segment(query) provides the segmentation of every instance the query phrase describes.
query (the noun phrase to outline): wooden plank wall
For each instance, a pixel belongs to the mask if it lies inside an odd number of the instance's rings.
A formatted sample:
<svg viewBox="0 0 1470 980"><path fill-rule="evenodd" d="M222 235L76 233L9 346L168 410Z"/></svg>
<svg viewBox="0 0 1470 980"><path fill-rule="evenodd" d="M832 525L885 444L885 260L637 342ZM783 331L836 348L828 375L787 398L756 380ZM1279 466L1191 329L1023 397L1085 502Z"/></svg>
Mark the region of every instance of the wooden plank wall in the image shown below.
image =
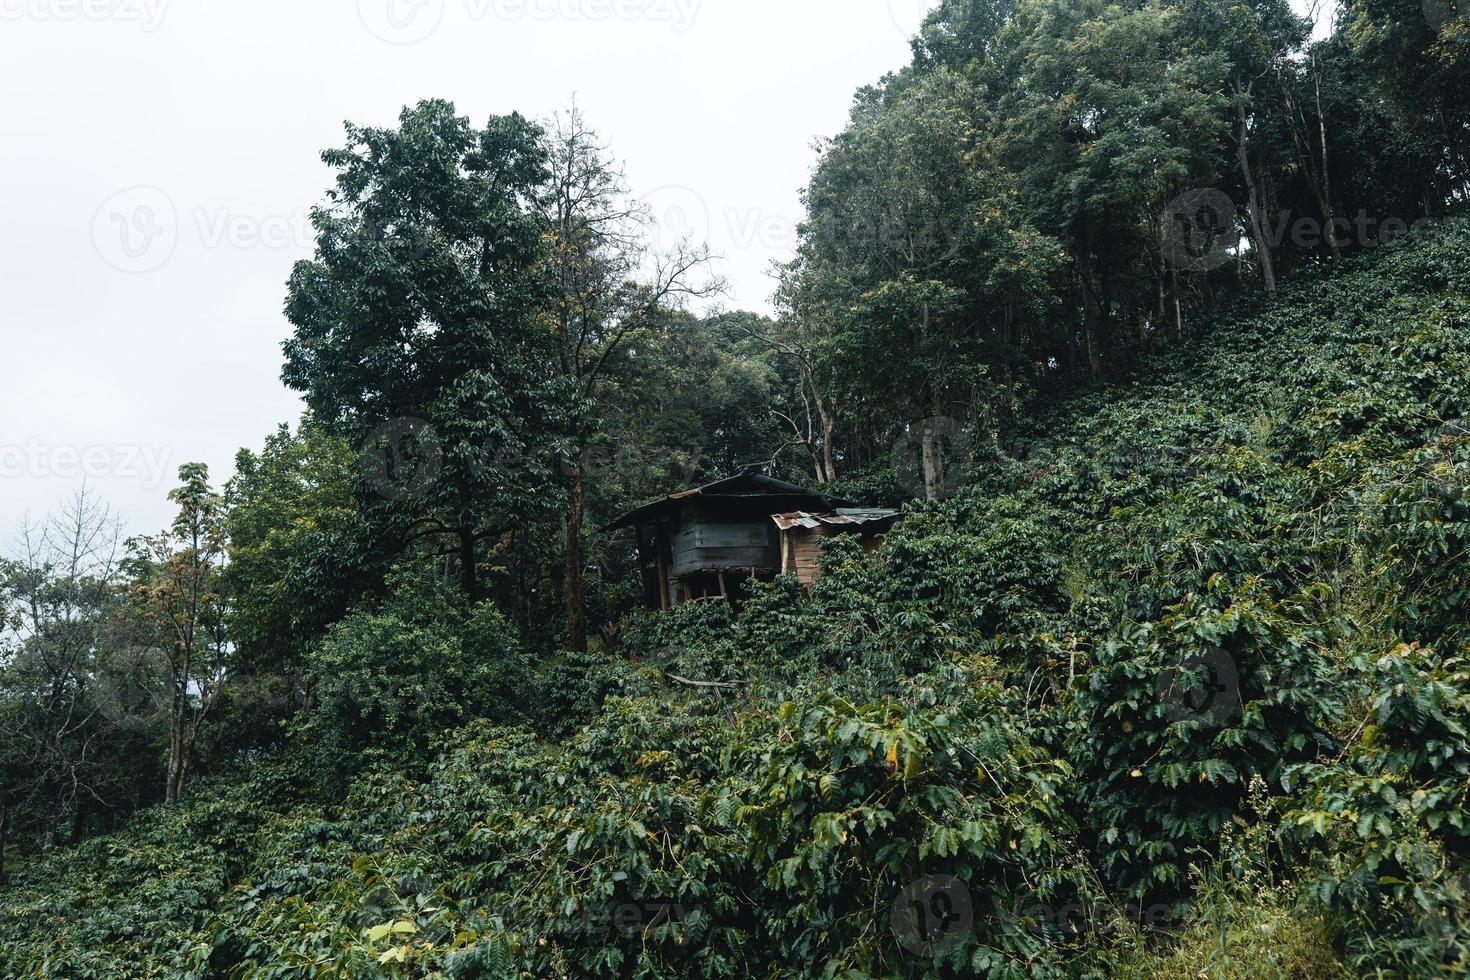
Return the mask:
<svg viewBox="0 0 1470 980"><path fill-rule="evenodd" d="M806 529L798 527L784 533L783 555L784 559L783 572L795 575L801 583L808 586L814 584L820 574L819 561L821 550L821 540L827 536L826 527Z"/></svg>

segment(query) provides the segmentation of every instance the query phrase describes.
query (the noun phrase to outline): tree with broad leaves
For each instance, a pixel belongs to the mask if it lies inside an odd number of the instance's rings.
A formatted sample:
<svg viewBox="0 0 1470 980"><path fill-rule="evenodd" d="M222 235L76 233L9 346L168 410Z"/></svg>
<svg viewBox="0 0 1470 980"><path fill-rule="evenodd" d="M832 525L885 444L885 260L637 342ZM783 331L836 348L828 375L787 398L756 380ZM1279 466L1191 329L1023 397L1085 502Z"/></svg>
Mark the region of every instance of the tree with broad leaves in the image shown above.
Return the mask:
<svg viewBox="0 0 1470 980"><path fill-rule="evenodd" d="M284 382L303 394L317 421L362 447L361 514L373 533L361 536L360 547L380 558L425 546L457 563L461 590L470 604L482 598L481 564L489 552L554 521L563 506L554 468L576 407L576 392L546 367L555 359L556 336L537 315L547 304L548 229L539 198L549 178L542 130L519 115L496 116L477 129L447 101L425 101L402 112L396 129L347 126L347 145L322 156L338 175L325 203L311 213L317 236L315 258L298 264L291 277L286 312L296 331L285 345Z"/></svg>
<svg viewBox="0 0 1470 980"><path fill-rule="evenodd" d="M786 271L780 296L785 316L804 336L801 345L824 366L831 380L812 387L811 396L830 417L837 401L891 418L896 405L917 425L928 497L941 495L940 434L932 419L1009 402L1018 377L1024 333L1038 326L1049 301L1046 282L1059 263L1059 247L1020 218L1013 177L997 163L979 91L958 72L942 68L929 75L860 97L848 128L828 146L805 197L808 211L796 260Z"/></svg>

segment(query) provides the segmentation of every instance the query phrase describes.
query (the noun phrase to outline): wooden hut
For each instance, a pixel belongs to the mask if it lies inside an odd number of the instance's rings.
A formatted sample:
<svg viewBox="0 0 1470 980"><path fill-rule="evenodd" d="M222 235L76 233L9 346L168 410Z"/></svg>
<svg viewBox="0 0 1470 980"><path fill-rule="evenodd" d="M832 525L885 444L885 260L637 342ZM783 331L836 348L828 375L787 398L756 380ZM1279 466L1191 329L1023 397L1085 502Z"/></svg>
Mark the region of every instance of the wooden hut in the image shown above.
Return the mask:
<svg viewBox="0 0 1470 980"><path fill-rule="evenodd" d="M842 508L830 513L806 513L800 512L774 515L772 519L780 535L780 569L782 573L796 576L801 583L810 586L820 575L821 544L824 539L838 534L859 534L865 548L871 550L881 541L881 537L899 517L899 512L892 510L865 510Z"/></svg>
<svg viewBox="0 0 1470 980"><path fill-rule="evenodd" d="M785 550L786 533L775 519L778 515L817 514L834 517L852 505L846 501L748 470L734 477L674 494L637 509L608 526L606 530L635 529L645 603L652 609L666 609L690 600L733 595L740 578L771 579L787 568ZM791 550L807 554L805 538ZM807 569L805 580L815 580L815 569ZM821 525L835 532L838 525Z"/></svg>

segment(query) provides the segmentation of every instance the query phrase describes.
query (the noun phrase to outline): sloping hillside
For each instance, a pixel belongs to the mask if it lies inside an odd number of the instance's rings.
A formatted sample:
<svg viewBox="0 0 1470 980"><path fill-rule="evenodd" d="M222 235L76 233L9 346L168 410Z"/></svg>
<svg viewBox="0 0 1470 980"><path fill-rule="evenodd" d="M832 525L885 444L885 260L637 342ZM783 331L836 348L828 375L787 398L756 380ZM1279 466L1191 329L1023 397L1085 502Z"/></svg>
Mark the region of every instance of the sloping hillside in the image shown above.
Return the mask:
<svg viewBox="0 0 1470 980"><path fill-rule="evenodd" d="M144 976L853 976L1195 975L1205 962L1231 976L1465 972L1470 747L1470 227L1456 226L1348 263L1329 278L1300 276L1276 298L1233 311L1185 353L1142 364L1131 385L1099 390L1028 418L1014 439L973 452L971 480L952 501L915 506L875 557L839 544L810 596L787 582L757 591L734 617L723 604L697 604L628 624L619 651L494 669L540 708L414 741L412 710L351 747L307 726L282 756L195 790L180 807L143 813L125 830L19 868L0 900L0 975L74 978ZM412 581L395 601L332 630L332 654L351 659L368 633L428 637ZM317 779L325 752L355 752L361 774L341 793ZM669 674L732 685L692 689Z"/></svg>

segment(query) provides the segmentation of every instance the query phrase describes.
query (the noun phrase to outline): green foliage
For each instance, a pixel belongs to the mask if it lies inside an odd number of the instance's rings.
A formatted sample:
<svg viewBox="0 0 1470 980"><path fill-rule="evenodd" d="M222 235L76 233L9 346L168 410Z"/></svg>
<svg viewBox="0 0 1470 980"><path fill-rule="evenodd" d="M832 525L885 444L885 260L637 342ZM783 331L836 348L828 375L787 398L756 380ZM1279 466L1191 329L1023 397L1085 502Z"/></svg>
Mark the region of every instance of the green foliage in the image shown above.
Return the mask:
<svg viewBox="0 0 1470 980"><path fill-rule="evenodd" d="M875 921L912 880L938 876L960 882L979 916L964 923L951 947L937 950L932 967L942 975L1021 975L1045 969L1057 954L1001 912L1012 894L1024 891L1049 902L1073 894L1080 885L1075 864L1068 868L1070 825L1062 809L1062 783L1072 775L1067 765L1024 740L999 688L980 688L954 704L913 711L890 701L860 707L824 694L803 705L787 702L772 715L759 715L732 749L753 758L756 780L736 793L735 824L742 829L748 857L770 900L760 903L762 931L814 976L891 975L905 967L900 931L872 937Z"/></svg>
<svg viewBox="0 0 1470 980"><path fill-rule="evenodd" d="M286 310L296 332L285 344L284 382L303 394L317 422L357 446L365 462L358 484L358 506L368 533L353 537L355 564L373 568L426 539L450 542L467 602L484 598L478 568L487 546L513 530L552 519L558 511L552 472L555 445L573 408L568 389L545 376L553 348L551 335L535 320L546 294L540 266L545 257L545 223L535 203L546 176L546 151L540 129L519 115L497 116L478 129L445 101L426 101L402 112L396 129L347 126L348 145L322 155L337 176L326 206L313 210L317 255L294 268Z"/></svg>
<svg viewBox="0 0 1470 980"><path fill-rule="evenodd" d="M1167 611L1160 620L1127 628L1098 646L1086 692L1074 704L1083 715L1076 724L1076 755L1090 764L1085 794L1103 868L1135 899L1155 897L1183 887L1186 857L1216 836L1239 809L1245 787L1253 777L1281 787L1285 766L1316 754L1318 734L1332 725L1338 710L1329 661L1321 652L1326 640L1316 625L1312 600L1301 596L1273 602L1254 581L1232 594L1216 578L1205 593Z"/></svg>
<svg viewBox="0 0 1470 980"><path fill-rule="evenodd" d="M366 760L385 759L410 767L412 759L424 760L438 734L477 718L509 723L524 721L530 708L531 663L501 614L490 604L479 605L460 621L431 582L400 577L389 600L379 607L357 610L332 627L308 659L307 667L313 679L312 704L304 722L304 737L317 753L324 779L352 773Z"/></svg>
<svg viewBox="0 0 1470 980"><path fill-rule="evenodd" d="M352 570L341 561L353 521L352 492L358 461L348 445L310 422L293 435L285 426L270 436L259 454L244 449L237 455L235 473L224 491L229 508L226 523L231 561L224 573L236 601L229 611L228 626L243 665L258 673L287 673L297 668L303 652L342 611L353 596Z"/></svg>
<svg viewBox="0 0 1470 980"><path fill-rule="evenodd" d="M1281 879L1272 856L1273 814L1261 810L1269 807L1264 781L1256 779L1249 785L1246 812L1252 819L1232 821L1220 836L1219 856L1205 865L1190 868L1198 897L1173 942L1148 942L1145 936L1130 936L1104 952L1111 975L1139 980L1152 977L1285 977L1328 980L1351 975L1337 955L1324 911L1303 899L1293 881Z"/></svg>
<svg viewBox="0 0 1470 980"><path fill-rule="evenodd" d="M1470 791L1470 674L1462 657L1445 658L1413 645L1359 658L1353 667L1368 699L1365 716L1337 759L1298 766L1289 775L1298 786L1297 809L1286 815L1287 833L1305 850L1317 874L1309 892L1340 918L1342 932L1355 966L1413 974L1470 970L1470 948L1466 947L1470 843L1467 795Z"/></svg>

